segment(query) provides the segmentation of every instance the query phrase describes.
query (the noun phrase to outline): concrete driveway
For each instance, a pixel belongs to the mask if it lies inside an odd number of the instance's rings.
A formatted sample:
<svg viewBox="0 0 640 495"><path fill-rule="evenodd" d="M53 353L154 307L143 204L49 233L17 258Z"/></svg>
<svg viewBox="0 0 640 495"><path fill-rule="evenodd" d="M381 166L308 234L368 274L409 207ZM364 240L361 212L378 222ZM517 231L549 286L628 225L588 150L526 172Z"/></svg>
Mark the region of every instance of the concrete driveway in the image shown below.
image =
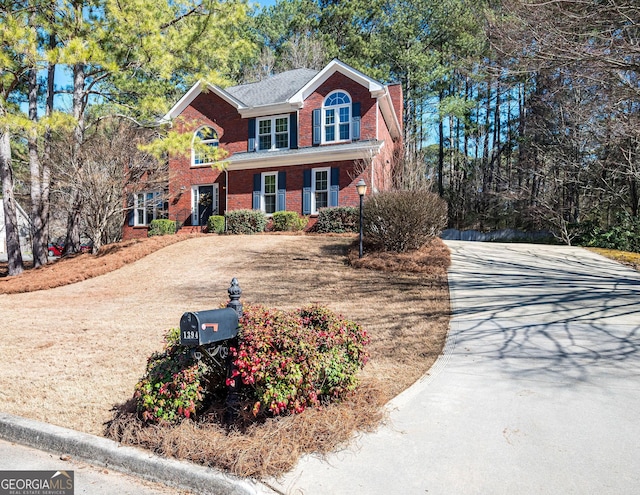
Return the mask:
<svg viewBox="0 0 640 495"><path fill-rule="evenodd" d="M449 277L454 314L446 350L429 374L390 403L389 422L375 433L361 436L355 444L323 459L313 456L305 457L293 472L268 484L288 493L327 494L634 494L640 491L640 274L580 248L517 244L496 244L449 241L453 262Z"/></svg>

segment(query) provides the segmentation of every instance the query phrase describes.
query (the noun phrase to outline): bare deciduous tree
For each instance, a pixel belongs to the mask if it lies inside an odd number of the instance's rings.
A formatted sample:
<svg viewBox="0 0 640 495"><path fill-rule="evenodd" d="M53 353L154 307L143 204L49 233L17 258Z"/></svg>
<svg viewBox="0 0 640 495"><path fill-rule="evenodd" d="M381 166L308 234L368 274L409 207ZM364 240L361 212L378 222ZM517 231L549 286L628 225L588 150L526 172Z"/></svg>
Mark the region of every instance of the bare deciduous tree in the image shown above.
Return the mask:
<svg viewBox="0 0 640 495"><path fill-rule="evenodd" d="M82 207L79 213L81 231L92 241L95 252L104 244L117 241L121 238L122 228L126 209L132 207L126 204L124 193L127 189L148 190L165 190L168 178L166 162L157 160L150 155L139 150L138 145L151 139L151 131L139 128L127 121L118 119L96 122L85 135L85 139L81 148L77 151L73 135L66 135L55 145L55 161L57 165L54 172L56 184L55 194L59 205L70 205L74 209L78 203L71 200L78 200ZM78 168L76 160L80 160L82 166Z"/></svg>

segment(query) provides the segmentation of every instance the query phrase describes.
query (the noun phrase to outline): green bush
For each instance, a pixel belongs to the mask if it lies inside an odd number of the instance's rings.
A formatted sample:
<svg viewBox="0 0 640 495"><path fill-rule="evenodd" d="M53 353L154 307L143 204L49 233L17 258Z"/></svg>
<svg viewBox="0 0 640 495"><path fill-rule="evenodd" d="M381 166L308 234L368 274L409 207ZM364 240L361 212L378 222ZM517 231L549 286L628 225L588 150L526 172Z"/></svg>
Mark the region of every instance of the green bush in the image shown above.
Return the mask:
<svg viewBox="0 0 640 495"><path fill-rule="evenodd" d="M419 249L440 233L447 223L447 203L436 194L426 191L393 191L374 194L365 200L363 227L365 243L369 249L380 251L403 252Z"/></svg>
<svg viewBox="0 0 640 495"><path fill-rule="evenodd" d="M204 365L194 360L191 356L189 349L179 344L179 329L171 329L167 335L165 349L160 353L154 353L148 360L145 376L136 384L134 396L138 413L145 422L156 423L176 423L185 418L190 418L196 415L202 404L204 398L202 382L205 371Z"/></svg>
<svg viewBox="0 0 640 495"><path fill-rule="evenodd" d="M334 233L359 232L359 208L353 207L343 206L341 207L334 207L324 208L319 211L317 222L314 227L314 231L321 233Z"/></svg>
<svg viewBox="0 0 640 495"><path fill-rule="evenodd" d="M220 215L213 215L208 218L207 225L207 229L209 233L223 234L225 231L225 217Z"/></svg>
<svg viewBox="0 0 640 495"><path fill-rule="evenodd" d="M307 407L317 405L322 402L343 397L346 392L354 390L357 384L357 373L364 365L368 358L365 348L369 341L367 334L358 324L341 318L326 308L315 306L306 307L296 311L281 311L258 306L245 306L241 324L239 348L231 351L244 386L249 390L248 398L253 404L252 409L254 416L301 412Z"/></svg>
<svg viewBox="0 0 640 495"><path fill-rule="evenodd" d="M159 219L155 220L152 220L148 232L148 237L155 236L159 236L176 233L176 222L172 220L164 219Z"/></svg>
<svg viewBox="0 0 640 495"><path fill-rule="evenodd" d="M640 252L640 218L635 218L629 215L620 215L617 219L616 223L608 227L603 227L592 221L587 221L577 224L571 225L571 231L574 238L573 243L578 245L633 252Z"/></svg>
<svg viewBox="0 0 640 495"><path fill-rule="evenodd" d="M291 211L279 211L272 214L273 227L272 225L273 231L299 231L304 229L308 222L308 217L301 217L297 212Z"/></svg>
<svg viewBox="0 0 640 495"><path fill-rule="evenodd" d="M225 217L227 226L227 232L233 234L251 234L265 231L267 223L267 217L262 211L244 209L242 210L234 210L225 213Z"/></svg>

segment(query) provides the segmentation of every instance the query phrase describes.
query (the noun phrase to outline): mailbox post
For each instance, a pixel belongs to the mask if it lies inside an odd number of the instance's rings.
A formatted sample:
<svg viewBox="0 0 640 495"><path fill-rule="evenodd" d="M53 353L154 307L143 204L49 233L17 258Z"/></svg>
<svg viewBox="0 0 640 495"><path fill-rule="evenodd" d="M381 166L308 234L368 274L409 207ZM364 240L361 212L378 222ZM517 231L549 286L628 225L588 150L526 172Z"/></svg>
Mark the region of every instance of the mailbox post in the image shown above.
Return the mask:
<svg viewBox="0 0 640 495"><path fill-rule="evenodd" d="M209 365L227 369L227 396L224 422L231 422L236 418L240 401L239 392L241 384L241 378L233 364L234 360L229 351L230 347L238 348L238 341L237 336L239 327L238 323L243 314L242 304L239 300L242 291L236 278L232 278L228 292L230 300L226 308L184 313L180 321L180 343L184 346L191 347L193 356L197 359L204 359Z"/></svg>
<svg viewBox="0 0 640 495"><path fill-rule="evenodd" d="M227 389L227 395L225 409L224 422L230 424L237 418L239 410L240 398L240 388L242 384L241 377L234 363L233 355L228 352L227 361L227 377L226 381ZM229 301L226 307L235 311L238 319L242 318L243 314L243 305L239 300L242 292L237 279L234 277L228 290ZM237 349L239 344L236 331L236 335L230 343L230 346Z"/></svg>

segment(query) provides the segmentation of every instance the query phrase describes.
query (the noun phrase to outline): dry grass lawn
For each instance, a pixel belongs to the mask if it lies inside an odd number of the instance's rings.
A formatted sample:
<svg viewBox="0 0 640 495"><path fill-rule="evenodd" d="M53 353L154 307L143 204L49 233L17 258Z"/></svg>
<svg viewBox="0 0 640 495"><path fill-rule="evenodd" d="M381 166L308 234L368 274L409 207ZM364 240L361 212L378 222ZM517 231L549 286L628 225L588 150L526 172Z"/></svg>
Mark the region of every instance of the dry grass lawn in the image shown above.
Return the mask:
<svg viewBox="0 0 640 495"><path fill-rule="evenodd" d="M0 407L2 411L100 435L113 417L113 406L126 403L132 396L134 385L144 372L147 356L162 348L165 331L177 325L183 312L213 308L225 301L229 281L236 276L243 290L242 301L290 309L318 302L362 324L372 337L370 361L362 373L360 390L347 403L271 422L244 432L226 432L217 426L187 422L177 429L139 428L116 423L109 433L123 441L143 445L158 452L217 466L242 475L269 475L291 469L300 454L310 450L327 451L347 440L353 429L373 428L380 417L380 406L427 372L442 350L450 317L446 271L450 253L439 240L422 257L428 268L424 273L379 271L390 266L388 259L376 270L352 268L346 260L352 237L263 235L257 236L199 236L168 245L131 264L143 252L156 250L163 242L175 242L177 235L166 241L150 240L112 249L99 257L84 255L15 277L0 279L0 312L4 336L0 352ZM32 290L46 275L49 285L75 280L76 271L91 277L91 266L99 266L100 276L46 290L18 293L22 278L25 290ZM358 417L357 410L368 410L366 417Z"/></svg>
<svg viewBox="0 0 640 495"><path fill-rule="evenodd" d="M597 248L589 248L590 250L608 258L612 259L630 267L636 270L640 271L640 253L621 251L609 249Z"/></svg>

